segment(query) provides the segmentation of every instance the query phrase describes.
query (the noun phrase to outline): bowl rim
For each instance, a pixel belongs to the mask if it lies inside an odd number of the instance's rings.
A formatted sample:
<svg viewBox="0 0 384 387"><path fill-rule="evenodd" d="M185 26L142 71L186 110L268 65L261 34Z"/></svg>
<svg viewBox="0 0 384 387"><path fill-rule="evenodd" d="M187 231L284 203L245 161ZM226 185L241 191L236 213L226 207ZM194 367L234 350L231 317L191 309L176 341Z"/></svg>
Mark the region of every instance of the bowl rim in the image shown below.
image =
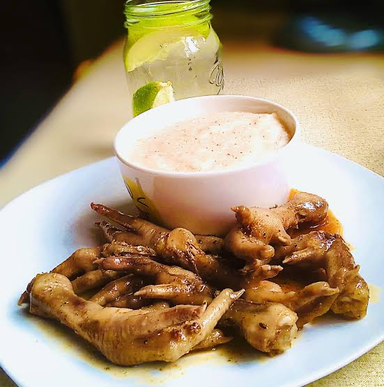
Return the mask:
<svg viewBox="0 0 384 387"><path fill-rule="evenodd" d="M228 95L212 95L187 98L179 100L151 109L128 121L117 133L114 140L114 147L115 155L122 164L130 168L149 174L166 177L179 178L196 178L222 176L240 172L245 172L254 168L267 164L277 157L280 153L284 152L298 142L301 133L299 120L294 113L282 105L273 101L267 99L242 95ZM269 104L282 110L291 117L294 123L295 132L287 144L280 148L270 152L266 155L253 163L236 167L209 171L194 171L190 172L180 171L165 171L141 166L127 160L118 150L120 137L124 131L128 130L131 123L141 119L145 115L149 115L162 110L176 109L178 104L187 104L195 101L206 99L220 99L224 100L233 99L240 100L257 101Z"/></svg>

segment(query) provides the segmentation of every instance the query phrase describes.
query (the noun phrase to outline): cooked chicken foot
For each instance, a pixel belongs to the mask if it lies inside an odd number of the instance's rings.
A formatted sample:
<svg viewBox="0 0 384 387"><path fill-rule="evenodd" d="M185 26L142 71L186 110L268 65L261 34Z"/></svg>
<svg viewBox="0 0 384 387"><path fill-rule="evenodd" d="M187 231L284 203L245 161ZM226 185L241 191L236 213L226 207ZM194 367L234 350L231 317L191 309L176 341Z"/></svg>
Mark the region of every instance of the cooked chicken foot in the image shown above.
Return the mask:
<svg viewBox="0 0 384 387"><path fill-rule="evenodd" d="M285 257L283 263L289 265L297 265L306 268L316 269L320 268L324 269L326 273L327 281L331 287L339 289L339 293L332 304L331 308L334 313L343 315L350 318L357 319L363 318L366 314L369 300L369 289L367 284L363 278L359 275L359 266L355 264L354 259L348 247L340 235L333 235L319 231L315 231L295 238L290 246L280 247L276 252L276 259Z"/></svg>
<svg viewBox="0 0 384 387"><path fill-rule="evenodd" d="M52 272L64 275L68 278L71 279L81 274L97 269L97 265L93 264L96 260L103 256L126 254L137 255L153 256L156 254L153 250L143 246L130 246L126 244L120 244L107 244L91 248L82 248L77 250L68 258L63 262L54 268Z"/></svg>
<svg viewBox="0 0 384 387"><path fill-rule="evenodd" d="M294 312L282 304L276 303L268 303L258 304L242 300L237 300L223 317L220 323L226 325L234 325L238 327L249 344L260 351L268 353L272 355L283 352L291 347L292 342L297 333L297 329L296 322L298 318L295 312Z"/></svg>
<svg viewBox="0 0 384 387"><path fill-rule="evenodd" d="M63 262L54 268L51 272L61 274L70 279L74 279L74 285L77 294L96 287L101 286L108 282L107 279L114 279L112 275L104 274L97 271L98 267L94 262L98 259L102 257L114 255L124 255L133 257L142 256L147 256L152 257L157 254L150 248L142 246L133 246L123 243L106 244L92 248L82 248L77 250ZM19 305L29 302L29 292L33 285L33 280L28 284L26 290L21 296L18 302ZM75 277L85 273L86 274L78 278ZM86 273L96 271L90 275ZM118 278L120 276L115 276L114 278Z"/></svg>
<svg viewBox="0 0 384 387"><path fill-rule="evenodd" d="M101 257L101 253L104 247L105 246L99 246L92 248L82 248L77 250L68 258L63 262L54 268L52 272L64 275L65 276L70 279L80 274L97 269L97 265L94 264L94 261Z"/></svg>
<svg viewBox="0 0 384 387"><path fill-rule="evenodd" d="M109 257L99 261L99 266L106 270L122 271L132 273L137 275L153 277L155 281L155 285L146 285L133 295L153 299L165 299L177 304L201 304L205 302L211 302L212 298L212 289L206 284L196 274L176 266L167 266L147 258L139 258Z"/></svg>
<svg viewBox="0 0 384 387"><path fill-rule="evenodd" d="M327 282L323 281L319 281L306 286L301 290L297 292L291 297L281 302L297 313L298 317L297 325L300 329L306 324L318 317L323 315L328 312L331 306L339 293L338 288L331 288Z"/></svg>
<svg viewBox="0 0 384 387"><path fill-rule="evenodd" d="M219 329L214 329L205 339L192 349L194 350L192 351L199 350L204 350L213 348L219 345L225 344L226 343L232 340L232 337L225 336L223 332Z"/></svg>
<svg viewBox="0 0 384 387"><path fill-rule="evenodd" d="M214 255L218 255L222 253L224 246L224 240L221 238L215 236L195 235L195 236L200 248L205 252L207 252Z"/></svg>
<svg viewBox="0 0 384 387"><path fill-rule="evenodd" d="M94 261L100 258L103 250L104 246L100 246L92 248L82 248L77 250L68 258L53 269L52 272L58 273L63 275L69 278L73 278L82 273L98 269L97 265L94 264ZM34 279L32 279L27 286L26 291L21 295L17 305L21 305L29 302L29 294L32 288Z"/></svg>
<svg viewBox="0 0 384 387"><path fill-rule="evenodd" d="M121 233L116 228L105 231L116 241L123 241L132 244L140 244L151 248L169 264L174 264L179 265L186 269L194 272L207 281L222 287L228 286L234 289L239 289L240 277L218 257L207 254L202 250L194 235L186 229L178 228L171 231L153 224L145 220L129 216L100 204L91 203L91 208L100 214L128 229L131 232ZM206 237L206 241L212 241L212 237ZM200 240L204 242L204 237L199 236ZM104 229L108 225L104 223Z"/></svg>
<svg viewBox="0 0 384 387"><path fill-rule="evenodd" d="M146 220L129 216L124 214L127 217L123 225L122 222L121 217L116 215L116 211L108 208L102 205L93 204L93 209L100 214L120 224L132 232L129 232L122 230L105 221L95 223L103 232L104 235L109 242L123 242L135 245L140 244L142 239L140 237L137 233L140 229L138 225L142 222L145 229L146 228L151 227L156 229L158 234L170 232L169 230L154 224ZM196 235L196 239L199 246L203 251L213 254L219 254L222 252L224 244L224 239L214 236ZM131 227L126 226L132 223L132 219L136 219L134 223Z"/></svg>
<svg viewBox="0 0 384 387"><path fill-rule="evenodd" d="M66 277L59 274L50 273L38 276L33 285L31 293L30 312L42 316L56 319L70 328L82 337L94 345L113 363L121 365L132 365L154 361L174 361L190 351L209 336L219 320L237 298L241 296L242 292L235 293L229 289L222 291L207 308L206 305L199 306L181 305L161 311L149 312L115 308L106 308L76 296L70 282Z"/></svg>
<svg viewBox="0 0 384 387"><path fill-rule="evenodd" d="M141 237L140 240L142 245L151 247L155 246L158 239L161 238L162 234L167 234L169 230L142 219L128 215L116 210L110 208L101 204L91 203L91 208L99 214L115 222L135 234ZM118 240L119 236L122 232L122 231L115 227L108 230L107 227L107 223L103 223L103 230L106 236L108 233L113 240L126 242L124 240ZM124 239L124 236L120 237ZM129 240L127 243L131 243Z"/></svg>
<svg viewBox="0 0 384 387"><path fill-rule="evenodd" d="M134 245L121 241L111 241L111 243L104 245L102 252L102 257L106 257L114 255L119 256L123 255L135 257L136 256L156 257L156 252L152 249L148 247L139 245Z"/></svg>
<svg viewBox="0 0 384 387"><path fill-rule="evenodd" d="M206 254L199 246L194 235L188 230L181 228L176 228L158 241L156 248L157 253L163 257L165 261L171 264L176 264L196 273L208 282L220 287L228 286L234 289L239 289L240 277L237 271L227 265L220 257Z"/></svg>
<svg viewBox="0 0 384 387"><path fill-rule="evenodd" d="M105 306L110 303L115 301L125 295L132 295L141 288L145 285L145 281L141 278L130 275L125 276L117 279L109 283L92 297L91 296L90 301L95 302L102 306Z"/></svg>
<svg viewBox="0 0 384 387"><path fill-rule="evenodd" d="M291 296L295 293L290 291L290 294L283 293L280 287L272 282L266 280L276 277L283 269L281 266L273 265L260 265L252 264L246 272L243 271L244 275L242 286L245 290L244 298L249 301L260 303L268 301L275 302L280 302Z"/></svg>
<svg viewBox="0 0 384 387"><path fill-rule="evenodd" d="M324 219L327 214L328 208L327 202L323 199L316 195L302 192L297 194L289 201L285 204L274 208L268 209L240 206L232 208L236 215L237 223L229 233L225 239L225 244L226 248L239 258L243 259L250 263L255 262L257 259L262 264L267 263L271 260L275 253L273 245L290 245L291 239L286 230L290 228L295 228L302 223L316 223Z"/></svg>
<svg viewBox="0 0 384 387"><path fill-rule="evenodd" d="M90 271L86 273L72 281L72 285L75 293L79 295L89 290L97 288L105 285L111 281L117 279L125 274L110 270L102 270L98 269L96 270Z"/></svg>
<svg viewBox="0 0 384 387"><path fill-rule="evenodd" d="M105 306L110 307L114 307L125 308L134 309L136 310L149 305L152 303L152 299L146 299L142 297L138 296L136 296L133 294L125 294L121 296L120 296L116 299L112 301L105 305Z"/></svg>
<svg viewBox="0 0 384 387"><path fill-rule="evenodd" d="M324 314L329 310L338 293L338 288L331 288L327 282L322 281L311 284L298 291L294 291L284 292L278 284L267 280L276 277L283 268L275 265L264 265L257 266L247 272L244 279L243 284L245 291L244 299L256 303L271 302L275 302L283 304L297 313L299 318L297 325L300 329L305 324L311 321L315 318Z"/></svg>

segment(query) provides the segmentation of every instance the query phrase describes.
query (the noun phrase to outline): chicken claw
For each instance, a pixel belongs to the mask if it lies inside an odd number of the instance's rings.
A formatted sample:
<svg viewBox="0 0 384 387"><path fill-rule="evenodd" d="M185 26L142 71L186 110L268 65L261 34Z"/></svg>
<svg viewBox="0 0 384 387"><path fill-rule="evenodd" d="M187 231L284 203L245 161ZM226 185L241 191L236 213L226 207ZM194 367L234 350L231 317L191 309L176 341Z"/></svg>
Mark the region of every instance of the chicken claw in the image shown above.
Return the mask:
<svg viewBox="0 0 384 387"><path fill-rule="evenodd" d="M267 263L272 259L275 253L273 245L290 245L291 239L286 230L290 228L294 228L303 223L316 223L324 219L327 214L328 208L327 202L323 199L316 195L301 192L297 194L289 201L285 204L274 208L268 209L240 206L231 208L236 213L237 223L229 233L225 239L225 244L226 248L239 258L243 259L250 263L258 261L262 264Z"/></svg>
<svg viewBox="0 0 384 387"><path fill-rule="evenodd" d="M68 258L63 262L54 268L52 271L53 272L61 274L69 278L73 278L82 273L94 270L98 268L93 262L101 257L101 253L104 247L105 246L99 246L92 248L82 248L77 250ZM25 303L29 303L29 295L33 285L34 277L28 284L26 289L20 297L18 301L19 306Z"/></svg>
<svg viewBox="0 0 384 387"><path fill-rule="evenodd" d="M328 233L320 231L314 231L307 234L295 238L290 246L280 247L276 252L276 259L283 259L283 263L289 265L296 265L304 268L317 269L321 268L325 270L327 281L331 287L339 289L339 293L332 304L331 309L334 313L343 315L346 317L354 319L361 319L366 315L369 298L369 289L367 284L363 278L359 275L359 266L355 264L354 259L348 247L340 235L332 235Z"/></svg>
<svg viewBox="0 0 384 387"><path fill-rule="evenodd" d="M125 295L131 295L144 286L145 282L142 278L135 277L131 275L127 275L117 279L109 283L103 288L98 292L90 298L90 301L95 302L102 306L105 306L110 303L115 301Z"/></svg>
<svg viewBox="0 0 384 387"><path fill-rule="evenodd" d="M100 246L92 248L82 248L77 250L68 258L63 262L54 268L52 272L64 275L68 278L72 278L82 273L90 271L97 269L97 265L94 264L94 261L101 257L101 253L104 247L105 246Z"/></svg>
<svg viewBox="0 0 384 387"><path fill-rule="evenodd" d="M124 242L112 241L111 243L104 245L102 252L102 257L106 257L114 255L122 256L122 255L135 257L136 256L143 256L152 257L152 258L156 257L156 252L152 249L148 247L137 245L131 245Z"/></svg>
<svg viewBox="0 0 384 387"><path fill-rule="evenodd" d="M149 247L156 251L157 255L163 258L166 263L174 265L179 265L186 269L194 272L200 276L205 280L221 287L228 286L234 289L239 289L239 280L238 275L232 268L228 266L219 258L213 255L206 254L202 249L195 236L189 231L185 229L179 228L170 231L145 220L127 215L100 204L91 203L91 208L99 214L106 217L111 220L128 229L129 232L115 231L119 229L116 229L108 231L115 241L121 241L135 245L141 245ZM212 249L212 237L199 237L201 244L206 245L210 244Z"/></svg>
<svg viewBox="0 0 384 387"><path fill-rule="evenodd" d="M116 227L105 221L95 223L102 230L104 235L109 242L123 242L134 245L140 244L141 240L139 235L133 233L133 232L137 233L139 230L139 225L142 221L144 228L152 227L158 233L167 233L169 230L153 224L146 220L138 218L131 217L128 215L122 215L127 217L123 225L121 216L116 216L117 211L109 209L109 212L106 207L101 205L93 204L93 208L97 213L105 212L102 214L131 230L131 232L124 231ZM201 249L212 254L218 254L222 252L224 244L224 239L214 236L196 235L196 239ZM134 218L136 222L132 222ZM133 225L129 227L126 225L132 225Z"/></svg>
<svg viewBox="0 0 384 387"><path fill-rule="evenodd" d="M98 267L94 262L102 256L118 255L143 256L155 256L156 254L152 249L142 246L131 246L124 243L112 243L90 248L82 248L77 250L68 258L63 262L54 268L51 272L61 274L71 279L81 274L98 269Z"/></svg>
<svg viewBox="0 0 384 387"><path fill-rule="evenodd" d="M295 312L294 312L282 304L276 303L268 303L258 304L242 300L238 300L232 306L222 319L220 324L237 326L243 334L248 343L260 351L268 353L272 355L283 352L291 347L291 344L297 333L297 329L296 322L298 318Z"/></svg>
<svg viewBox="0 0 384 387"><path fill-rule="evenodd" d="M318 317L323 315L328 312L337 297L339 293L338 288L331 288L327 282L321 281L308 285L298 292L290 299L283 301L284 304L297 313L298 317L297 325L300 329L306 324Z"/></svg>
<svg viewBox="0 0 384 387"><path fill-rule="evenodd" d="M206 284L196 274L176 266L167 266L147 258L108 257L99 261L99 266L106 270L122 271L145 276L154 277L156 285L149 285L142 288L133 295L145 298L170 300L175 303L190 304L201 304L205 302L211 302L212 298L212 289Z"/></svg>
<svg viewBox="0 0 384 387"><path fill-rule="evenodd" d="M205 339L192 349L194 350L192 351L199 350L203 350L210 349L219 345L225 344L226 343L232 340L232 337L225 336L223 332L219 329L214 329L206 339Z"/></svg>
<svg viewBox="0 0 384 387"><path fill-rule="evenodd" d="M83 299L75 295L71 283L66 277L59 274L51 273L37 276L33 285L30 296L30 312L34 314L55 319L72 329L79 335L94 345L111 361L116 364L129 366L152 361L174 361L190 351L210 335L219 320L237 298L241 296L242 292L235 293L229 289L223 290L212 302L207 308L205 304L201 306L180 305L167 309L153 312L142 310L136 311L125 309L102 307L97 304Z"/></svg>
<svg viewBox="0 0 384 387"><path fill-rule="evenodd" d="M94 262L102 257L114 255L121 255L133 257L144 256L154 257L157 254L152 249L142 246L132 246L125 243L112 243L90 248L82 248L75 251L71 256L54 268L51 272L61 274L70 279L74 279L74 284L75 292L79 294L85 291L105 284L111 280L121 276L111 273L101 273ZM26 291L19 297L18 306L29 302L29 293L33 285L33 278L28 285ZM76 277L82 274L82 277Z"/></svg>
<svg viewBox="0 0 384 387"><path fill-rule="evenodd" d="M75 293L79 295L87 291L104 285L111 281L123 276L123 274L115 271L109 270L102 270L98 269L96 270L90 271L72 281L72 285Z"/></svg>
<svg viewBox="0 0 384 387"><path fill-rule="evenodd" d="M195 235L195 236L200 248L205 252L208 252L212 254L217 255L221 253L224 247L224 240L221 238L215 236Z"/></svg>
<svg viewBox="0 0 384 387"><path fill-rule="evenodd" d="M283 268L275 265L262 265L248 271L245 276L243 283L245 291L245 300L257 303L274 302L283 304L297 313L299 318L296 325L300 328L305 324L311 321L315 318L324 314L329 310L336 297L339 292L338 288L331 288L327 282L318 282L310 284L299 291L292 291L284 292L278 284L268 280L278 275Z"/></svg>
<svg viewBox="0 0 384 387"><path fill-rule="evenodd" d="M228 286L234 289L239 289L239 276L237 272L230 267L226 265L220 257L207 254L200 248L195 236L188 230L181 228L175 228L157 242L156 250L167 262L179 265L198 274L205 280L219 286Z"/></svg>
<svg viewBox="0 0 384 387"><path fill-rule="evenodd" d="M266 280L276 277L283 269L281 266L273 265L257 265L253 264L245 273L244 278L242 282L242 286L245 290L244 298L249 301L260 303L268 301L272 301L281 302L281 295L283 294L280 287L272 282ZM276 301L276 294L278 294L279 299ZM275 290L277 286L279 290Z"/></svg>
<svg viewBox="0 0 384 387"><path fill-rule="evenodd" d="M151 304L152 300L143 298L143 297L136 296L133 294L126 294L117 298L116 300L112 301L105 305L105 306L112 307L127 308L136 310Z"/></svg>

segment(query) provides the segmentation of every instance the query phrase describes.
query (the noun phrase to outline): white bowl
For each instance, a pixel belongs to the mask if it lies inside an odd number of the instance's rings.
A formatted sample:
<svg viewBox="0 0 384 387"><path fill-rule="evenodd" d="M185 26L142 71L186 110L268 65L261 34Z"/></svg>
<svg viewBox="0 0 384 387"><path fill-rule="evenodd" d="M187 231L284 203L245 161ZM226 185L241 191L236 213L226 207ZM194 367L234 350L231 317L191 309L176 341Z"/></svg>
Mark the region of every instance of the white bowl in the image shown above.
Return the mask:
<svg viewBox="0 0 384 387"><path fill-rule="evenodd" d="M152 109L132 119L120 130L115 139L115 149L122 175L130 195L137 207L148 214L151 220L169 228L184 227L197 234L214 235L224 235L236 220L230 207L238 205L270 207L284 203L288 197L290 189L288 177L284 169L285 160L290 157L295 150L299 134L299 122L292 112L280 105L267 100L252 97L232 95L197 97L178 101ZM265 158L245 167L206 172L171 172L151 169L134 164L128 157L137 139L144 138L170 124L195 117L222 111L239 111L259 113L267 113L276 112L293 137L286 146L268 154Z"/></svg>

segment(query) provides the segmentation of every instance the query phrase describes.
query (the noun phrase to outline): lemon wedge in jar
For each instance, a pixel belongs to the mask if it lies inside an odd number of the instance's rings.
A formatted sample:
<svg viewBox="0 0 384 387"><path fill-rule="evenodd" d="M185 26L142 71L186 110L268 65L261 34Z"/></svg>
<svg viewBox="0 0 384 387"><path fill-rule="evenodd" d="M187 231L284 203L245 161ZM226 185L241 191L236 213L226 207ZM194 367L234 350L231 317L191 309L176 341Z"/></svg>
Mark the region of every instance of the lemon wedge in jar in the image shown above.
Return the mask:
<svg viewBox="0 0 384 387"><path fill-rule="evenodd" d="M133 109L134 117L152 108L174 101L174 94L171 82L161 82L157 81L155 82L151 82L140 88L134 93L133 98Z"/></svg>
<svg viewBox="0 0 384 387"><path fill-rule="evenodd" d="M192 46L198 45L205 40L204 35L200 34L196 30L181 28L173 28L169 29L161 29L154 32L147 33L138 40L131 46L128 44L125 50L125 68L128 73L139 67L145 63L151 63L157 60L162 60L166 59L171 51L180 50L181 55Z"/></svg>

